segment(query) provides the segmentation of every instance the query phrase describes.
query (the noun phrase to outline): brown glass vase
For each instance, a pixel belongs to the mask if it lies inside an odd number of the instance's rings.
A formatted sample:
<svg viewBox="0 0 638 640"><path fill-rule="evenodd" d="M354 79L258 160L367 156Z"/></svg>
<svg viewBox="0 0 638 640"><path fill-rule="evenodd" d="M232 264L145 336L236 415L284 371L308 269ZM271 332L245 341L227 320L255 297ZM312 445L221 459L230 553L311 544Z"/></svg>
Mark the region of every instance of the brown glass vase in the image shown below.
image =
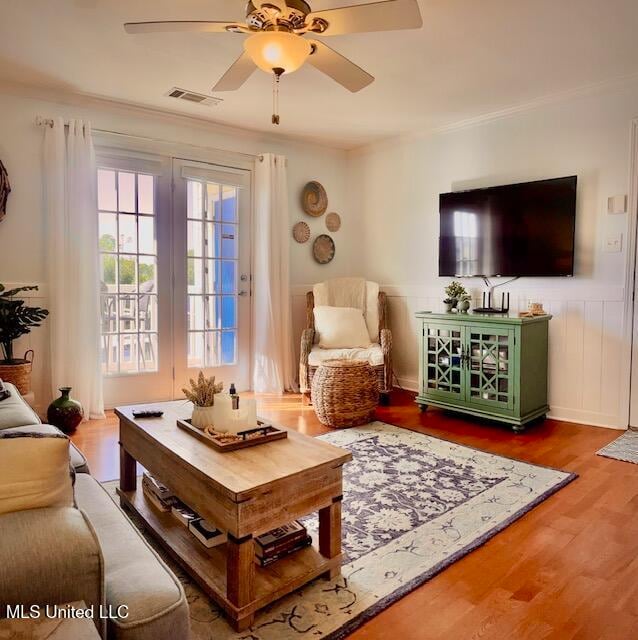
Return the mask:
<svg viewBox="0 0 638 640"><path fill-rule="evenodd" d="M49 406L47 410L47 419L48 423L58 428L66 434L70 434L74 432L83 419L83 410L81 404L70 397L71 387L63 387L59 389L61 393L60 397L53 401Z"/></svg>

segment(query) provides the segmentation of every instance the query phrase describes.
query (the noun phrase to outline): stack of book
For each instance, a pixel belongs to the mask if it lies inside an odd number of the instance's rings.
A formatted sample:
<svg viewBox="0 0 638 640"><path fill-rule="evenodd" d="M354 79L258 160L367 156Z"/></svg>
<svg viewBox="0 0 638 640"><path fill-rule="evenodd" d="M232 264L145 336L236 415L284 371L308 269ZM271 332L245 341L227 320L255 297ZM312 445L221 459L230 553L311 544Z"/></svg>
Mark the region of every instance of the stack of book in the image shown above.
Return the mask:
<svg viewBox="0 0 638 640"><path fill-rule="evenodd" d="M308 546L312 543L312 539L308 534L306 529L299 521L294 521L290 523L272 530L255 538L255 560L260 566L264 567L280 559Z"/></svg>
<svg viewBox="0 0 638 640"><path fill-rule="evenodd" d="M176 497L169 488L149 473L145 472L143 476L142 485L144 493L148 501L161 512L168 512L208 549L227 542L227 535L213 525L202 518L187 505Z"/></svg>
<svg viewBox="0 0 638 640"><path fill-rule="evenodd" d="M207 548L211 548L224 543L227 541L227 535L212 524L202 518L199 517L189 522L188 527L189 531Z"/></svg>
<svg viewBox="0 0 638 640"><path fill-rule="evenodd" d="M159 511L166 512L170 512L172 507L179 501L167 487L146 471L143 475L142 486L144 494L151 504L156 507Z"/></svg>

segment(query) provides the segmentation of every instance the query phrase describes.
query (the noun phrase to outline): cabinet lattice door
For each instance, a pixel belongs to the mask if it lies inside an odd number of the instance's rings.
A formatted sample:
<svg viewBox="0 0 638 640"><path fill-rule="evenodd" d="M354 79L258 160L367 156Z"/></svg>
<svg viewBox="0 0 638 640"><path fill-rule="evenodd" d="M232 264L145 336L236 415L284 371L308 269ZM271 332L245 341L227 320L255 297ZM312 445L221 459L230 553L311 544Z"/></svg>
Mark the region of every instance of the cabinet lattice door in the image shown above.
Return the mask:
<svg viewBox="0 0 638 640"><path fill-rule="evenodd" d="M467 379L466 387L467 391L466 401L472 404L495 407L510 408L514 407L514 391L513 387L514 375L513 369L514 355L514 331L509 329L485 328L473 327L467 329L466 339L469 359L466 373Z"/></svg>
<svg viewBox="0 0 638 640"><path fill-rule="evenodd" d="M425 364L423 385L425 391L434 396L439 396L443 399L448 398L462 399L464 394L463 373L463 348L464 330L461 326L429 324L425 329L424 344L424 360Z"/></svg>

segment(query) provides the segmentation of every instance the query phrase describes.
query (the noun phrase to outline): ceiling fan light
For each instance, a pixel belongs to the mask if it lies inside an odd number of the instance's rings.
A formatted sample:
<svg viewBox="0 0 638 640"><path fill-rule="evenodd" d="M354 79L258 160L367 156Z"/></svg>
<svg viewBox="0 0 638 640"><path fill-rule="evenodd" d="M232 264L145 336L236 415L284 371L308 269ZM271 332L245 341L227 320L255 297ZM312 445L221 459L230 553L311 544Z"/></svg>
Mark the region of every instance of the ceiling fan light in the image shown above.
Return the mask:
<svg viewBox="0 0 638 640"><path fill-rule="evenodd" d="M311 44L305 39L295 34L283 31L265 31L256 33L245 40L244 45L245 50L259 68L268 73L272 73L275 68L284 69L284 73L292 73L301 67L311 53Z"/></svg>

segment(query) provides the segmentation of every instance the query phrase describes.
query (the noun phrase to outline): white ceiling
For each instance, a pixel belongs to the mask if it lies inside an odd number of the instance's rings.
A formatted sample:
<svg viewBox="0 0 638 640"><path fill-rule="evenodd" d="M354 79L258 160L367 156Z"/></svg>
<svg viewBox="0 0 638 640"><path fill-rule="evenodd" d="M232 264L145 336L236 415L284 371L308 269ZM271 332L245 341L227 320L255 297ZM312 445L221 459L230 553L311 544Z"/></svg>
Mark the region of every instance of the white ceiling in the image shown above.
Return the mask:
<svg viewBox="0 0 638 640"><path fill-rule="evenodd" d="M309 66L281 80L281 124L277 130L288 135L321 140L330 145L349 148L389 136L437 127L596 83L638 73L638 2L634 0L419 0L425 25L421 30L338 36L325 41L377 77L374 84L354 95ZM258 70L239 91L219 95L225 102L211 109L162 97L172 85L208 94L212 85L240 53L244 36L227 34L178 34L126 35L122 28L122 22L148 20L241 20L245 13L243 0L0 0L0 78L96 95L188 114L230 125L271 132L271 78ZM354 3L350 0L315 0L311 5L317 10Z"/></svg>

